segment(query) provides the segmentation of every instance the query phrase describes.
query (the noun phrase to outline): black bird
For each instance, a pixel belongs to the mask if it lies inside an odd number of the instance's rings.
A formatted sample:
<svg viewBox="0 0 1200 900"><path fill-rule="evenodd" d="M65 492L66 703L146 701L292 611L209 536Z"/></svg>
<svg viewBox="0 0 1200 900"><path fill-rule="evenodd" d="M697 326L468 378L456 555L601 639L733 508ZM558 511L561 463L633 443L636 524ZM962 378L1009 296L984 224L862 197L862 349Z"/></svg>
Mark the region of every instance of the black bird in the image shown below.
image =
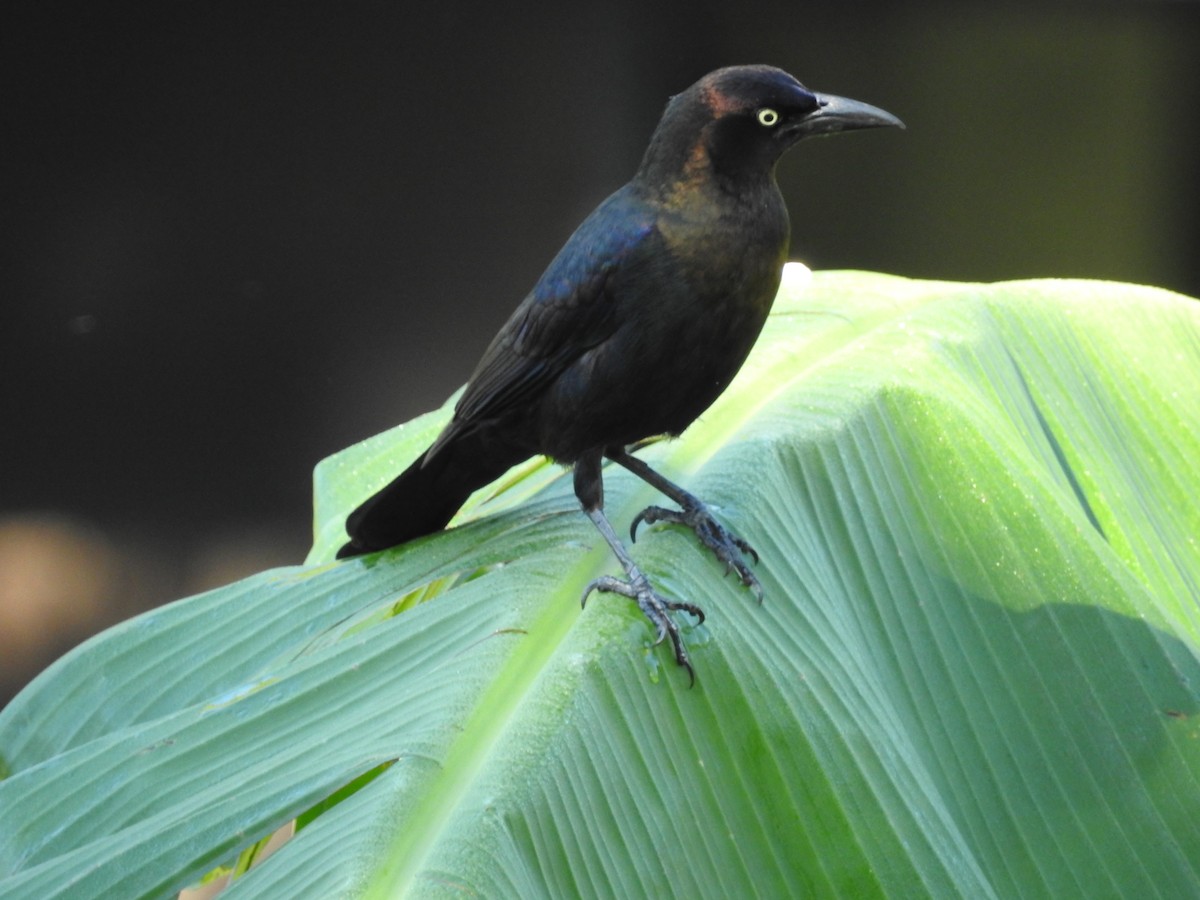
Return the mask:
<svg viewBox="0 0 1200 900"><path fill-rule="evenodd" d="M659 595L628 553L603 512L602 460L605 456L649 483L680 506L677 511L651 506L633 519L631 539L640 522L666 521L685 525L761 599L761 588L745 559L756 551L716 521L705 504L631 455L630 446L651 436L680 434L720 395L743 364L771 309L789 247L789 218L773 174L779 157L802 138L845 130L903 125L895 116L864 103L810 91L785 71L762 65L724 68L710 73L669 102L633 179L607 199L581 224L485 351L448 425L428 449L387 486L361 504L346 520L350 541L337 554L343 558L388 548L443 528L472 492L497 478L512 466L540 453L573 467L575 495L622 565L626 577L601 576L585 589L583 603L594 589L633 598L657 630L656 644L669 634L677 663L695 675L670 612L682 609L704 620L700 607Z"/></svg>

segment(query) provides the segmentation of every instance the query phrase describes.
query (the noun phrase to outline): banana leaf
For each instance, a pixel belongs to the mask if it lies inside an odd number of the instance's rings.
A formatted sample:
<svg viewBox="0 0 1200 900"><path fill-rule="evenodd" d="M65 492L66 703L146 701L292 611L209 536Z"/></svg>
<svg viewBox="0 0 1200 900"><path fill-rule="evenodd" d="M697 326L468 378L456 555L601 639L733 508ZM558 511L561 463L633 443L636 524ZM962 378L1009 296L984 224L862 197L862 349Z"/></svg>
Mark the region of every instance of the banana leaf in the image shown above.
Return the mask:
<svg viewBox="0 0 1200 900"><path fill-rule="evenodd" d="M51 666L0 714L0 897L19 898L169 897L236 859L293 819L296 836L229 886L228 897L1063 897L1200 895L1200 305L1154 288L1081 281L950 284L789 266L775 310L751 358L728 392L681 439L649 445L639 455L704 499L760 553L761 605L680 527L643 528L632 553L662 592L703 606L705 623L678 616L698 676L694 688L633 605L615 594L579 598L592 578L618 570L605 545L579 511L564 469L535 460L474 495L449 530L373 556L333 563L346 512L416 456L449 416L449 406L326 459L315 471L315 545L305 565L276 570L143 614L92 639ZM620 531L641 508L663 498L616 466L606 472L607 511Z"/></svg>

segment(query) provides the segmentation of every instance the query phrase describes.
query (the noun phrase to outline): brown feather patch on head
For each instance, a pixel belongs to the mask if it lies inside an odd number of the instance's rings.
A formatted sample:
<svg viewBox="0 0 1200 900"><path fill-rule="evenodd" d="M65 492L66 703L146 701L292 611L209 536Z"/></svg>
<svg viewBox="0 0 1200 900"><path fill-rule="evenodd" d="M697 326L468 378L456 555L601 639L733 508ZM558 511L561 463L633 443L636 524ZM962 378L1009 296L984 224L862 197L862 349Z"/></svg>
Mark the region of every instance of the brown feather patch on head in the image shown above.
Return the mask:
<svg viewBox="0 0 1200 900"><path fill-rule="evenodd" d="M738 101L721 90L712 80L702 87L702 98L705 104L712 112L715 119L739 110L741 106Z"/></svg>

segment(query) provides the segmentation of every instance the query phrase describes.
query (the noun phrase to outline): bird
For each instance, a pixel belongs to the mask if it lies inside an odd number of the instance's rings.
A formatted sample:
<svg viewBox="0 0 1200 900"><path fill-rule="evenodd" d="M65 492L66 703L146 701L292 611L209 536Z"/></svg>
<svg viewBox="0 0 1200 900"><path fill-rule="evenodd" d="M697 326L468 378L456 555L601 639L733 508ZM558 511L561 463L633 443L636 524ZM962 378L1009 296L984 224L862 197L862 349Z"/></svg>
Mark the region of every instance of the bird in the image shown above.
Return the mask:
<svg viewBox="0 0 1200 900"><path fill-rule="evenodd" d="M655 646L669 636L676 661L695 683L695 671L672 613L682 611L703 622L700 606L660 594L634 560L604 512L603 463L607 458L648 483L679 507L649 506L632 520L629 539L636 541L638 525L665 522L687 527L762 602L762 586L747 560L760 561L751 545L721 524L705 503L633 455L648 438L678 436L717 399L740 369L766 322L790 247L790 220L774 174L783 153L804 138L866 128L905 127L896 116L866 103L810 90L789 73L768 65L743 65L716 69L670 99L631 180L606 199L580 224L483 353L443 430L417 460L347 515L348 542L336 553L340 560L386 549L443 529L471 494L527 459L542 455L572 468L574 494L623 569L623 577L603 574L585 587L581 604L595 591L631 598L655 629Z"/></svg>

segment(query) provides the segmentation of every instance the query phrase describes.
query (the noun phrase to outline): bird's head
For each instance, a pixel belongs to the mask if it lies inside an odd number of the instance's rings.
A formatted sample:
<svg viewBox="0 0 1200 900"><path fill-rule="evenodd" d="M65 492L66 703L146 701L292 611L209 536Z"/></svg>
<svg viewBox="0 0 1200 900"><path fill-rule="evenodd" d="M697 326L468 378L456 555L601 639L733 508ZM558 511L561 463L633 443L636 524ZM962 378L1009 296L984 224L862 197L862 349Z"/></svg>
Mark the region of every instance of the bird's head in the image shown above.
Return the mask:
<svg viewBox="0 0 1200 900"><path fill-rule="evenodd" d="M769 176L781 154L805 137L850 130L877 127L905 127L899 119L883 110L855 100L813 92L788 73L767 65L727 67L710 73L670 101L650 142L639 173L645 179L661 184L713 177L736 180Z"/></svg>

